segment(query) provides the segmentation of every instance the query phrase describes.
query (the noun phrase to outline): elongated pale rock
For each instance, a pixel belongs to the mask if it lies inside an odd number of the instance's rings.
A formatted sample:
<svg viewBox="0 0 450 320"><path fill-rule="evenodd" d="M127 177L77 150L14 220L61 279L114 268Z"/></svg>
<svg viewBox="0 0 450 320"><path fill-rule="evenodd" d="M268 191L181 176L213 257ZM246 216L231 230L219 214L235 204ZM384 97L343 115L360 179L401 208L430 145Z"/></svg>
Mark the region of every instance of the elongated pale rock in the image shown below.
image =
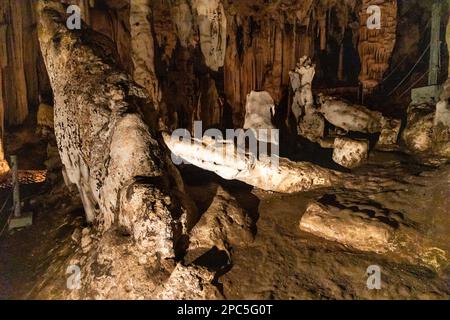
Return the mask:
<svg viewBox="0 0 450 320"><path fill-rule="evenodd" d="M264 190L285 193L292 193L331 186L338 183L339 178L342 178L342 174L305 162L294 162L287 159L274 156L272 158L260 156L257 160L254 154L240 152L231 141L211 141L205 138L201 141L197 141L193 139L175 137L168 134L163 134L164 140L173 154L198 167L213 172L226 179L230 180L235 179Z"/></svg>
<svg viewBox="0 0 450 320"><path fill-rule="evenodd" d="M380 218L373 218L361 211L341 210L337 207L324 205L313 201L309 205L300 222L299 228L303 231L308 232L331 241L335 241L354 248L364 251L372 251L380 253L389 251L395 229Z"/></svg>
<svg viewBox="0 0 450 320"><path fill-rule="evenodd" d="M380 253L390 253L413 264L422 264L437 270L448 265L448 253L440 247L440 245L423 236L414 221L405 218L403 214L394 210L391 210L371 201L356 200L350 196L343 194L341 195L327 195L317 201L310 202L299 223L300 230L328 240L333 241L358 250Z"/></svg>

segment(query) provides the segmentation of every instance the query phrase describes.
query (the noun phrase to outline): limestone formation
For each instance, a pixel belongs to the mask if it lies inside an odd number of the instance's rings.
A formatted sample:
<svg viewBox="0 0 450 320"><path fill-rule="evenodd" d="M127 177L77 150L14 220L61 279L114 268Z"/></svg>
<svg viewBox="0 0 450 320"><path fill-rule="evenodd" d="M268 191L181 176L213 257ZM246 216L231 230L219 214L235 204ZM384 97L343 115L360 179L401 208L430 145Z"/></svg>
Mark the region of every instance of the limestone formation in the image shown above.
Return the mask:
<svg viewBox="0 0 450 320"><path fill-rule="evenodd" d="M402 136L404 142L408 149L413 153L419 155L425 162L429 160L433 162L432 157L439 163L447 161L450 156L450 127L445 123L448 123L448 119L447 102L441 101L436 106L428 104L416 105L409 106L407 113L407 125Z"/></svg>
<svg viewBox="0 0 450 320"><path fill-rule="evenodd" d="M258 140L265 141L270 141L270 131L277 128L273 125L272 119L275 114L275 105L273 100L269 93L264 91L262 92L258 92L253 91L247 96L246 109L244 128L246 130L252 130L256 136ZM262 136L258 130L263 129L267 130L267 136L265 137Z"/></svg>
<svg viewBox="0 0 450 320"><path fill-rule="evenodd" d="M300 229L331 241L335 241L358 249L364 251L372 251L380 253L387 252L392 246L392 241L394 234L395 228L380 217L371 217L362 211L352 211L351 209L341 210L337 206L322 204L315 202L311 202L308 206L300 221Z"/></svg>
<svg viewBox="0 0 450 320"><path fill-rule="evenodd" d="M296 120L297 130L298 134L308 139L313 142L320 142L323 137L324 139L325 123L323 116L314 108L314 102L312 88L312 84L315 74L315 66L308 57L304 56L299 61L294 72L290 71L291 84L294 94L291 110Z"/></svg>
<svg viewBox="0 0 450 320"><path fill-rule="evenodd" d="M342 166L351 169L360 166L368 157L369 142L366 140L355 140L343 137L339 137L335 139L334 145L333 160Z"/></svg>
<svg viewBox="0 0 450 320"><path fill-rule="evenodd" d="M223 299L223 297L218 290L212 283L214 279L214 274L205 268L197 267L188 267L178 264L167 281L156 291L156 298L164 300L212 300Z"/></svg>
<svg viewBox="0 0 450 320"><path fill-rule="evenodd" d="M436 111L434 117L434 126L436 127L440 125L450 128L450 108L449 101L443 100L439 101L436 106Z"/></svg>
<svg viewBox="0 0 450 320"><path fill-rule="evenodd" d="M226 141L212 140L205 138L201 141L186 138L180 139L165 133L164 140L174 155L183 159L189 163L206 170L211 171L226 179L232 180L233 179L242 181L248 184L264 190L285 193L292 193L320 188L338 184L339 177L343 174L317 166L306 162L294 162L284 158L280 158L276 155L261 157L257 158L255 154L244 152L239 148L234 145L233 141Z"/></svg>
<svg viewBox="0 0 450 320"><path fill-rule="evenodd" d="M132 54L132 59L134 67L134 80L140 85L146 89L152 102L157 106L161 99L161 94L157 77L156 77L154 61L154 39L151 31L152 27L149 18L151 15L151 3L147 0L134 0L130 2L130 26L131 30L130 34L131 38Z"/></svg>
<svg viewBox="0 0 450 320"><path fill-rule="evenodd" d="M363 106L349 103L345 101L330 97L320 96L320 103L319 112L324 116L327 121L337 127L345 130L346 131L352 131L366 133L376 133L382 131L382 125L383 117L381 113L369 110L369 109Z"/></svg>
<svg viewBox="0 0 450 320"><path fill-rule="evenodd" d="M316 201L310 202L299 223L300 230L328 240L339 243L354 249L382 254L391 254L410 262L422 264L438 270L447 265L448 258L445 250L423 237L415 222L406 219L402 213L387 209L368 199L356 201L345 195L327 195Z"/></svg>
<svg viewBox="0 0 450 320"><path fill-rule="evenodd" d="M177 35L180 42L183 47L187 47L195 44L193 34L193 16L189 4L187 0L179 0L174 3L172 8L172 12L171 12L176 28Z"/></svg>
<svg viewBox="0 0 450 320"><path fill-rule="evenodd" d="M48 135L54 131L54 108L48 104L42 103L39 106L37 114L37 133L43 136L43 137L47 137Z"/></svg>
<svg viewBox="0 0 450 320"><path fill-rule="evenodd" d="M359 41L358 46L361 64L361 69L359 79L363 86L364 90L369 91L374 90L383 79L385 73L389 67L389 62L396 43L397 21L397 11L398 9L397 0L381 0L374 2L370 0L362 0L363 4L359 15L360 19ZM370 21L369 17L375 13L367 10L372 5L377 5L380 9L380 27L375 24L370 28Z"/></svg>
<svg viewBox="0 0 450 320"><path fill-rule="evenodd" d="M227 34L227 23L226 16L222 2L219 0L193 0L191 5L196 9L197 19L200 35L200 45L207 65L214 71L218 71L219 68L224 66L227 40L226 36Z"/></svg>
<svg viewBox="0 0 450 320"><path fill-rule="evenodd" d="M382 129L377 146L391 146L397 144L401 128L402 123L401 120L385 118L382 127Z"/></svg>
<svg viewBox="0 0 450 320"><path fill-rule="evenodd" d="M95 224L97 229L104 232L118 224L126 228L141 246L145 246L147 242L160 241L160 247L154 247L153 255L159 253L163 257L173 257L176 243L180 233L182 216L187 213L171 195L166 172L169 166L165 160L164 147L143 121L139 111L141 107L149 107L148 99L144 91L132 82L129 76L114 67L114 50L109 42L98 34L87 31L82 35L68 31L65 26L62 6L52 1L39 1L39 35L41 47L50 78L55 97L55 132L61 157L68 180L76 185L82 198L88 221ZM150 201L154 199L154 207L140 220L136 220L134 209L140 210L146 201ZM153 222L162 224L166 228L159 228L160 232L152 238L144 239L152 232L150 226ZM137 176L145 181L136 180Z"/></svg>
<svg viewBox="0 0 450 320"><path fill-rule="evenodd" d="M300 77L300 88L296 89L300 91L300 101L297 101L297 104L301 106L302 109L304 109L305 113L311 113L310 109L312 108L314 103L312 89L312 82L314 78L315 74L315 66L308 57L304 56L299 61L296 67L295 71Z"/></svg>
<svg viewBox="0 0 450 320"><path fill-rule="evenodd" d="M254 227L254 223L246 212L239 205L235 198L219 186L212 203L200 220L192 230L189 239L189 246L187 256L190 261L215 248L225 252L231 257L231 250L236 247L250 244L253 240L252 230Z"/></svg>

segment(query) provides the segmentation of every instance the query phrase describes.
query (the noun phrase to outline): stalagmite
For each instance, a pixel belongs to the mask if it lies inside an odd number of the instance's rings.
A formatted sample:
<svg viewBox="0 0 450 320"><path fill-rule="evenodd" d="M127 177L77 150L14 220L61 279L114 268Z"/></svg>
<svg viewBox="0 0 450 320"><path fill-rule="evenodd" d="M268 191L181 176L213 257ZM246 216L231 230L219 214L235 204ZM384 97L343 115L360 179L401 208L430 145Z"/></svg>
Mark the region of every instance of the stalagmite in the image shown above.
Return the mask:
<svg viewBox="0 0 450 320"><path fill-rule="evenodd" d="M143 121L138 111L141 106L149 106L146 93L131 81L129 77L114 67L114 57L107 52L114 52L113 45L98 34L89 32L75 33L67 31L62 6L52 1L39 1L39 35L41 47L55 96L55 132L63 164L69 181L77 185L83 201L88 220L95 223L97 229L103 232L118 224L125 228L143 245L147 242L154 243L153 254L160 253L162 257L173 257L175 244L179 235L181 215L186 214L185 210L174 212L172 207L166 172L168 168L164 148ZM134 216L150 203L156 205L144 216ZM160 233L155 234L150 231L155 223L161 223Z"/></svg>
<svg viewBox="0 0 450 320"><path fill-rule="evenodd" d="M303 56L298 63L295 70L290 72L291 84L294 94L293 102L291 108L293 114L296 120L298 134L308 139L313 142L320 142L324 136L325 126L325 122L323 117L314 107L314 102L312 90L312 84L315 74L315 65L312 63L310 58Z"/></svg>
<svg viewBox="0 0 450 320"><path fill-rule="evenodd" d="M270 136L270 130L276 129L272 122L272 118L274 117L275 113L275 107L274 102L272 98L268 92L258 92L252 91L247 97L245 118L244 129L249 129L253 130L258 140L267 141L268 139L259 134L259 129L267 129L268 136Z"/></svg>

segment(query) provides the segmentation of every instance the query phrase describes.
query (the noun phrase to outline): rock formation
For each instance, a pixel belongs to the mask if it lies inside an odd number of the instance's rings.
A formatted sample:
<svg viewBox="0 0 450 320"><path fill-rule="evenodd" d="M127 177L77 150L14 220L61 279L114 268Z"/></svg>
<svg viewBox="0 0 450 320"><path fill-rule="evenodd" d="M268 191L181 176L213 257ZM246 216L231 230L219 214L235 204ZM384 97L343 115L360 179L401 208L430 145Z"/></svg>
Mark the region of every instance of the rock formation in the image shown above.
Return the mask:
<svg viewBox="0 0 450 320"><path fill-rule="evenodd" d="M123 247L115 245L117 241L109 231L116 229L130 235L133 240L122 245L137 253L133 256L138 260L140 256L150 256L163 264L166 259L174 259L181 235L189 224L189 213L181 204L183 200L175 195L177 191L183 188L176 176L177 172L169 165L163 144L158 141L157 134L142 121L140 108L151 108L146 92L132 82L129 76L114 67L115 51L111 43L100 35L87 29L79 33L70 32L65 26L65 18L62 6L55 2L43 0L39 2L39 37L44 58L49 74L55 97L55 132L66 176L69 181L77 186L83 202L88 221L94 224L94 232L97 236L99 249L106 242L104 249L110 254L119 254ZM87 289L108 286L91 279L84 283ZM108 291L102 297L114 297L114 291ZM86 262L87 271L93 265ZM167 172L173 173L171 179ZM121 273L126 268L122 265ZM132 258L129 263L135 263Z"/></svg>
<svg viewBox="0 0 450 320"><path fill-rule="evenodd" d="M358 46L361 63L361 70L359 79L363 86L364 90L370 91L377 87L383 79L385 73L389 67L389 63L396 41L397 17L397 1L385 0L374 2L370 0L363 0L363 4L360 13L360 23L359 42ZM379 28L369 28L368 23L369 17L375 13L367 10L370 6L376 4L380 9L380 14L381 24Z"/></svg>
<svg viewBox="0 0 450 320"><path fill-rule="evenodd" d="M339 178L342 174L334 171L325 169L313 164L305 162L294 162L284 158L279 158L275 153L267 155L259 155L251 152L247 152L232 141L204 138L200 142L194 139L182 138L165 134L163 139L174 155L183 159L189 163L206 170L211 171L226 179L233 180L239 180L263 190L285 193L293 193L331 186L339 183Z"/></svg>
<svg viewBox="0 0 450 320"><path fill-rule="evenodd" d="M381 113L369 110L367 107L348 103L342 100L336 99L332 97L321 97L321 104L318 111L324 116L326 120L335 126L346 131L351 131L367 133L374 133L382 131L382 121L383 117Z"/></svg>
<svg viewBox="0 0 450 320"><path fill-rule="evenodd" d="M361 165L368 158L369 146L369 142L366 140L354 140L347 138L341 137L335 138L334 145L333 160L337 163L344 167L349 168L355 168Z"/></svg>
<svg viewBox="0 0 450 320"><path fill-rule="evenodd" d="M200 44L206 64L209 67L214 71L218 71L224 65L226 48L227 23L226 16L222 2L219 0L193 0L193 7L196 11L200 37Z"/></svg>
<svg viewBox="0 0 450 320"><path fill-rule="evenodd" d="M375 252L381 254L392 253L404 259L417 262L438 269L445 267L447 258L444 250L429 244L426 239L422 236L414 223L405 219L401 213L386 209L377 207L376 203L360 201L356 202L342 194L336 197L326 196L316 202L309 203L306 210L301 219L299 227L302 231L308 232L331 241L335 241L347 246L363 251Z"/></svg>
<svg viewBox="0 0 450 320"><path fill-rule="evenodd" d="M219 186L216 194L210 206L204 214L201 219L191 231L189 241L186 258L192 261L215 248L226 253L231 261L232 251L233 247L237 247L249 244L255 239L252 233L256 223L250 217L247 212L241 208L235 198Z"/></svg>
<svg viewBox="0 0 450 320"><path fill-rule="evenodd" d="M260 141L264 141L268 142L271 134L270 131L276 129L274 125L272 120L275 114L275 107L274 102L272 98L268 92L257 92L253 91L247 96L246 109L245 120L243 129L248 130L252 130L256 137ZM266 137L262 137L260 130L263 129L267 136Z"/></svg>

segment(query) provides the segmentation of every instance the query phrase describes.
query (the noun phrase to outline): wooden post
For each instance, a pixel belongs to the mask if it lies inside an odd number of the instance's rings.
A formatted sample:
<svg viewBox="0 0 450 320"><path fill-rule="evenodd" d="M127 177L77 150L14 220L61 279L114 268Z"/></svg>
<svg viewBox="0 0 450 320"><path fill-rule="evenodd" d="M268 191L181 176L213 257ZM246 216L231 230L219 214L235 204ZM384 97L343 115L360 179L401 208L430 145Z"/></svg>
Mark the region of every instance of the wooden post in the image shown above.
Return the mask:
<svg viewBox="0 0 450 320"><path fill-rule="evenodd" d="M18 176L18 161L17 156L11 156L12 175L13 195L13 205L14 217L18 219L21 215L20 193L20 186Z"/></svg>

